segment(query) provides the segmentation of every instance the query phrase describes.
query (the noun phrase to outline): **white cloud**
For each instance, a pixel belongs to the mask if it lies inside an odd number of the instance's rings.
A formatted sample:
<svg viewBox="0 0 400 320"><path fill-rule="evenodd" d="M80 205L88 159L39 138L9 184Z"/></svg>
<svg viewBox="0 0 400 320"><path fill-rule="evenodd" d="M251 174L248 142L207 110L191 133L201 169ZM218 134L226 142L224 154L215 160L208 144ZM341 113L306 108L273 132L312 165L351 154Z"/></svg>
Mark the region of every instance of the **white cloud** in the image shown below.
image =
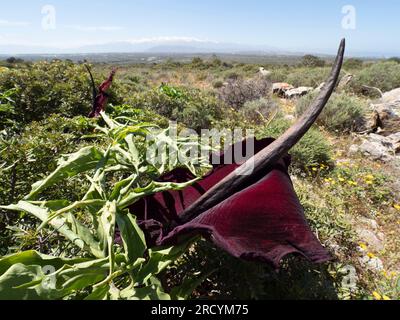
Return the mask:
<svg viewBox="0 0 400 320"><path fill-rule="evenodd" d="M118 26L90 26L72 25L68 25L67 28L77 30L75 31L92 32L109 32L122 30L125 28Z"/></svg>
<svg viewBox="0 0 400 320"><path fill-rule="evenodd" d="M0 20L0 27L26 27L30 25L30 23L29 22L21 21L12 21L1 19Z"/></svg>

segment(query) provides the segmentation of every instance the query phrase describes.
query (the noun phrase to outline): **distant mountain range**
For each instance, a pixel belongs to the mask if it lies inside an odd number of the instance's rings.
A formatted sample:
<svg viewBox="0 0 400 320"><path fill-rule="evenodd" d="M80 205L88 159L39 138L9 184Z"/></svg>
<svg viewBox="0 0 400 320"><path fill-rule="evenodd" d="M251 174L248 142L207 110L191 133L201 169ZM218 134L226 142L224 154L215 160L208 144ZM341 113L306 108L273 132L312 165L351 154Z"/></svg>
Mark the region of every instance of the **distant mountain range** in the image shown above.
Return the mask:
<svg viewBox="0 0 400 320"><path fill-rule="evenodd" d="M100 44L94 44L71 48L59 48L50 46L30 45L0 45L0 55L21 55L32 54L41 55L80 54L119 53L140 53L149 54L153 53L176 54L238 54L261 55L302 55L310 52L316 54L329 56L336 53L324 50L309 50L308 52L291 50L285 50L265 45L249 45L209 41L190 38L164 37L166 38L158 38L127 41L112 42ZM347 52L348 56L369 57L375 57L379 58L395 56L399 54L364 52Z"/></svg>
<svg viewBox="0 0 400 320"><path fill-rule="evenodd" d="M60 48L48 46L3 45L0 45L0 54L4 55L31 54L71 54L84 53L88 54L99 53L176 53L180 54L206 53L230 53L234 54L243 53L253 53L257 52L262 53L281 54L286 52L275 47L263 46L257 46L218 42L189 39L184 40L180 39L144 39L146 40L127 41L113 42L101 44L95 44L72 48Z"/></svg>

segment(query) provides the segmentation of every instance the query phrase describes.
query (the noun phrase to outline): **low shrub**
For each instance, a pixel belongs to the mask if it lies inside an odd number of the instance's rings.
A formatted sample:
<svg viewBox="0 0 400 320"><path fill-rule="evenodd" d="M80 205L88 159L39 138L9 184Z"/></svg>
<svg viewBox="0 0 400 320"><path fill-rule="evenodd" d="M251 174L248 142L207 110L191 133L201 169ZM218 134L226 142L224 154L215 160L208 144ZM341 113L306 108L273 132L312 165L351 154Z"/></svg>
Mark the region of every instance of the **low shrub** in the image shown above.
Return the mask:
<svg viewBox="0 0 400 320"><path fill-rule="evenodd" d="M45 119L48 115L55 114L60 114L67 117L73 117L79 115L87 115L91 109L92 101L92 89L88 74L84 66L65 61L55 61L51 62L38 62L31 65L26 65L0 73L0 92L4 92L11 89L17 89L16 93L13 97L15 104L15 114L20 123L28 123L32 121ZM115 96L113 89L111 89L109 102L117 104L120 102ZM99 85L104 79L96 79Z"/></svg>
<svg viewBox="0 0 400 320"><path fill-rule="evenodd" d="M127 103L134 108L145 109L153 111L162 116L175 121L181 122L191 128L197 130L210 128L213 122L223 118L223 108L220 107L220 103L216 97L211 93L203 92L197 89L162 85L161 87L152 89L144 92L135 94Z"/></svg>
<svg viewBox="0 0 400 320"><path fill-rule="evenodd" d="M319 57L312 55L305 55L302 59L301 64L307 67L313 68L318 67L324 67L325 65L325 61Z"/></svg>
<svg viewBox="0 0 400 320"><path fill-rule="evenodd" d="M273 99L261 98L260 99L246 102L240 110L240 114L241 112L245 118L252 122L259 123L269 118L278 110L278 106Z"/></svg>
<svg viewBox="0 0 400 320"><path fill-rule="evenodd" d="M293 168L302 171L318 164L330 164L332 160L332 152L331 148L322 132L316 127L312 127L308 132L290 152L292 159L292 164ZM277 117L265 127L257 129L257 136L261 138L266 137L278 138L280 136L291 126L291 122L281 117Z"/></svg>
<svg viewBox="0 0 400 320"><path fill-rule="evenodd" d="M365 90L364 85L378 88L384 92L400 87L400 64L396 62L392 61L386 61L373 64L370 66L361 70L356 74L351 86L354 92L358 94L364 94L370 92Z"/></svg>
<svg viewBox="0 0 400 320"><path fill-rule="evenodd" d="M327 67L319 67L315 68L297 68L292 70L287 76L283 82L286 82L296 87L306 86L307 87L317 87L326 80L330 73L331 68Z"/></svg>
<svg viewBox="0 0 400 320"><path fill-rule="evenodd" d="M362 99L355 96L344 93L334 93L330 99L327 105L317 120L317 124L324 126L327 130L335 132L350 132L358 129L362 122L362 119L368 107L367 103ZM317 93L312 93L298 100L296 108L297 115L301 115L306 110L315 97Z"/></svg>
<svg viewBox="0 0 400 320"><path fill-rule="evenodd" d="M347 70L361 69L362 68L364 63L363 60L355 58L348 58L343 64L343 68Z"/></svg>
<svg viewBox="0 0 400 320"><path fill-rule="evenodd" d="M271 82L262 77L258 77L252 79L244 80L240 79L234 80L229 80L227 84L220 91L219 98L228 106L237 110L241 109L245 104L247 102L270 96L272 91Z"/></svg>

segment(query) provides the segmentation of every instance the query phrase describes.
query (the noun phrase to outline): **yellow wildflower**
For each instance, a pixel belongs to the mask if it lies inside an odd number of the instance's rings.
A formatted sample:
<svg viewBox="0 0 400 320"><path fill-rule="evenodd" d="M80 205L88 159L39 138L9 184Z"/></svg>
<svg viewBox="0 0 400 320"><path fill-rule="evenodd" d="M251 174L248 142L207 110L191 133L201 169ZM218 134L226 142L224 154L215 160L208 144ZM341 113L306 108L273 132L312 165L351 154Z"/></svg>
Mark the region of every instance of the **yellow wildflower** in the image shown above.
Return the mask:
<svg viewBox="0 0 400 320"><path fill-rule="evenodd" d="M372 259L376 257L373 253L368 253L368 255L367 253L368 257Z"/></svg>
<svg viewBox="0 0 400 320"><path fill-rule="evenodd" d="M372 293L375 299L378 300L382 300L382 296L377 292L375 291Z"/></svg>
<svg viewBox="0 0 400 320"><path fill-rule="evenodd" d="M358 184L358 183L351 180L350 181L349 179L348 184L352 186L357 186Z"/></svg>
<svg viewBox="0 0 400 320"><path fill-rule="evenodd" d="M316 172L317 170L318 172L318 169L314 167L313 169L312 167L312 171Z"/></svg>
<svg viewBox="0 0 400 320"><path fill-rule="evenodd" d="M383 300L390 301L391 300L388 296L384 295L383 298Z"/></svg>
<svg viewBox="0 0 400 320"><path fill-rule="evenodd" d="M393 206L396 210L400 211L400 204L394 204L394 206Z"/></svg>
<svg viewBox="0 0 400 320"><path fill-rule="evenodd" d="M375 183L371 180L368 180L364 182L369 185L373 185Z"/></svg>
<svg viewBox="0 0 400 320"><path fill-rule="evenodd" d="M361 249L366 250L367 250L367 248L366 244L362 243L359 244L359 245Z"/></svg>
<svg viewBox="0 0 400 320"><path fill-rule="evenodd" d="M373 180L376 178L372 175L367 175L365 178L368 180Z"/></svg>

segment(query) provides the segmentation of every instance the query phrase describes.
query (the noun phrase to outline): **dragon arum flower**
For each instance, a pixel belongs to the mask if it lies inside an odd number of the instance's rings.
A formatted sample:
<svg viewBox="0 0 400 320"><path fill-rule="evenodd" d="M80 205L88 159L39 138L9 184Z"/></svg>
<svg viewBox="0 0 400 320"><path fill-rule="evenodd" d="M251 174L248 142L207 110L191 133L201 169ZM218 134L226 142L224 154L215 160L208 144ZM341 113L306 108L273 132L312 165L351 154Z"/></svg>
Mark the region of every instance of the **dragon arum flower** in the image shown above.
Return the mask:
<svg viewBox="0 0 400 320"><path fill-rule="evenodd" d="M113 69L110 74L107 80L106 80L100 85L98 89L96 89L96 88L93 76L88 66L86 64L86 67L90 75L92 85L93 95L93 103L92 110L89 115L88 117L91 118L96 118L100 116L101 112L105 111L105 109L109 96L107 92L111 86L115 75L116 73L116 69Z"/></svg>
<svg viewBox="0 0 400 320"><path fill-rule="evenodd" d="M155 246L174 245L191 236L201 234L232 255L243 259L267 262L278 268L282 258L288 254L297 253L316 263L328 261L331 257L312 232L308 225L301 205L295 193L288 171L290 160L287 152L307 133L327 103L336 85L340 72L344 56L345 42L343 39L331 74L320 94L303 115L289 130L276 140L266 139L255 142L255 155L242 164L214 165L212 170L200 181L180 191L169 191L145 197L131 206L130 211L136 216L149 244ZM193 180L194 176L187 170L179 168L161 177L159 182L178 182L182 183ZM251 174L245 174L250 166L254 168ZM220 154L220 163L224 163L224 154ZM236 144L230 147L234 149L240 145ZM247 140L239 143L247 144Z"/></svg>

